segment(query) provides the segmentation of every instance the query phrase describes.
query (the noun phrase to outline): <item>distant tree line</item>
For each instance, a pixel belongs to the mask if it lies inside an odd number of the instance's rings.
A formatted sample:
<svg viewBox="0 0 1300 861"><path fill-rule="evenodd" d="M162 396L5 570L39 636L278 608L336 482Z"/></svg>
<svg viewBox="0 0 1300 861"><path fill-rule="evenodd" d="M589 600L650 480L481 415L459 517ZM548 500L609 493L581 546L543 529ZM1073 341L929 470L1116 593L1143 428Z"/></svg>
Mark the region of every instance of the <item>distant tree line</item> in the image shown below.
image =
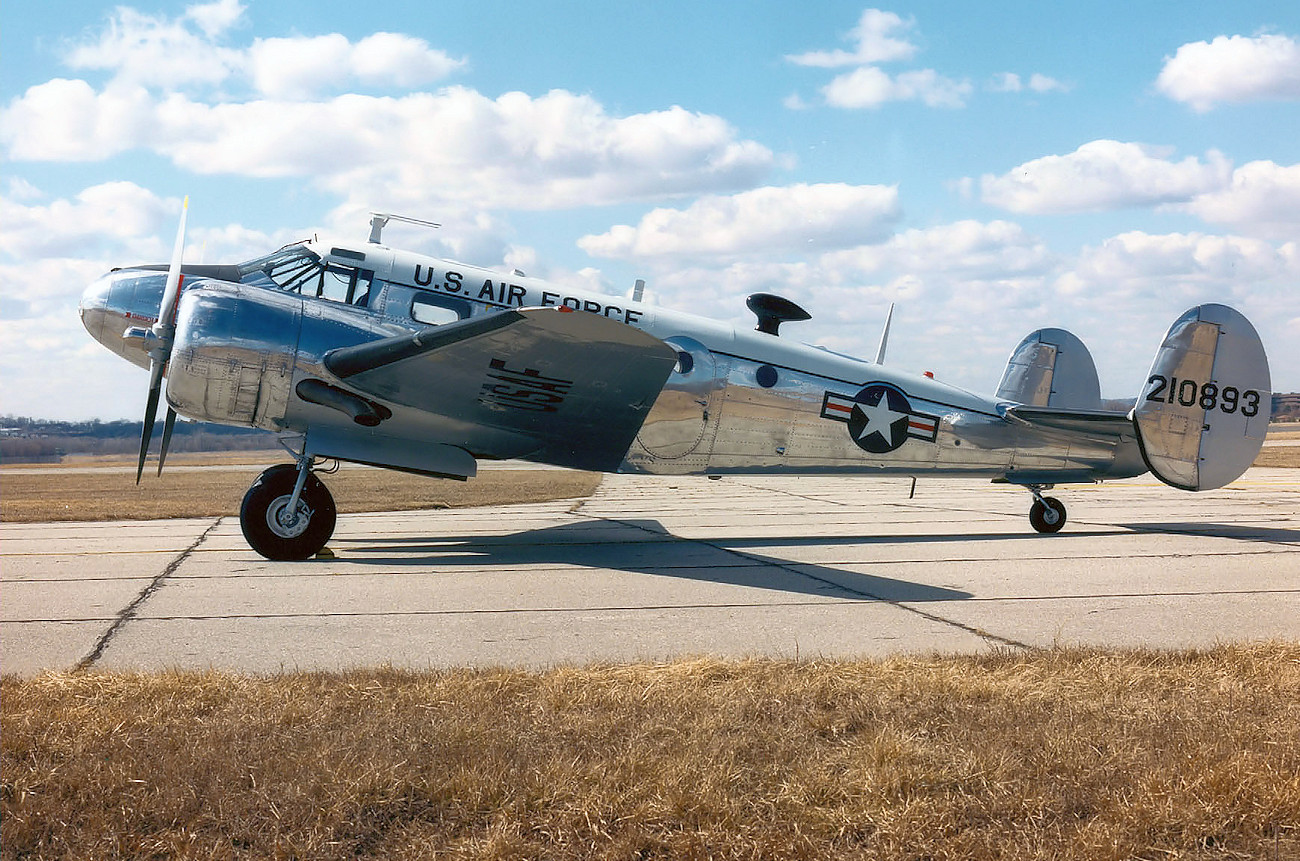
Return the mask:
<svg viewBox="0 0 1300 861"><path fill-rule="evenodd" d="M79 422L62 422L4 415L0 420L0 460L7 462L56 462L64 456L72 454L128 454L137 452L144 422L120 420L105 422L97 419ZM261 430L181 420L175 426L170 450L174 452L191 452L268 449L277 447L275 434ZM160 421L155 424L152 449L157 451L164 424Z"/></svg>

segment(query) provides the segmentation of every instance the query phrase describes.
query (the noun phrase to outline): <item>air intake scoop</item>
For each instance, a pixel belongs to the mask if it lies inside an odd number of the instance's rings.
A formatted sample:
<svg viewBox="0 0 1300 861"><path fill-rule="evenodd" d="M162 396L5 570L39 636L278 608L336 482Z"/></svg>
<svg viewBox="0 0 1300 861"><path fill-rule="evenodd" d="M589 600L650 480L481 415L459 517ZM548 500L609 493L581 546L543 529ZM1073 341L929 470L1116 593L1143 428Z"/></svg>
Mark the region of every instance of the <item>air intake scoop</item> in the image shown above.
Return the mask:
<svg viewBox="0 0 1300 861"><path fill-rule="evenodd" d="M757 331L776 336L781 323L789 321L802 321L811 319L811 315L795 303L783 297L766 293L755 293L747 297L746 305L756 316L758 320Z"/></svg>

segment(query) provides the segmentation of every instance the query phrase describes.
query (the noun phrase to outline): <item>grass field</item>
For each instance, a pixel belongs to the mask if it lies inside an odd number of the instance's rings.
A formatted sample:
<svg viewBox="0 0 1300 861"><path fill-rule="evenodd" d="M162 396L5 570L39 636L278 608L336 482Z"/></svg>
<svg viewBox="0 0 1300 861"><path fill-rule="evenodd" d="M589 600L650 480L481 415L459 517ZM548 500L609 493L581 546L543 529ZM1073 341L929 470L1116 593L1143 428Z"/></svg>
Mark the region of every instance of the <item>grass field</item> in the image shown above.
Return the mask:
<svg viewBox="0 0 1300 861"><path fill-rule="evenodd" d="M138 487L135 482L133 459L78 463L34 473L11 469L0 472L0 519L7 523L25 522L123 520L238 515L242 498L262 468L286 460L285 455L269 452L215 457L193 457L174 466L216 465L221 468L196 470L170 469L160 479L149 472ZM599 484L600 474L556 469L487 469L465 482L345 465L335 474L324 477L341 513L404 510L536 502L589 496ZM81 471L86 465L118 471Z"/></svg>
<svg viewBox="0 0 1300 861"><path fill-rule="evenodd" d="M12 523L81 520L148 519L237 515L244 494L262 468L288 460L283 451L174 454L168 460L173 468L160 478L152 476L153 462L140 486L134 484L134 457L71 458L65 463L31 472L19 464L0 469L0 521ZM325 477L341 513L522 503L589 496L599 484L600 474L554 469L484 469L473 479L463 482L343 465L337 474ZM1261 467L1300 468L1300 445L1265 446L1254 464ZM1269 440L1300 441L1300 426L1272 425ZM198 471L192 467L221 467Z"/></svg>
<svg viewBox="0 0 1300 861"><path fill-rule="evenodd" d="M4 678L0 852L2 858L555 858L1259 859L1300 857L1300 644L1227 646L1202 653L1037 652L954 658L899 658L869 662L684 661L663 665L566 667L539 673L503 670L393 671L248 677L208 673L46 675L28 680Z"/></svg>

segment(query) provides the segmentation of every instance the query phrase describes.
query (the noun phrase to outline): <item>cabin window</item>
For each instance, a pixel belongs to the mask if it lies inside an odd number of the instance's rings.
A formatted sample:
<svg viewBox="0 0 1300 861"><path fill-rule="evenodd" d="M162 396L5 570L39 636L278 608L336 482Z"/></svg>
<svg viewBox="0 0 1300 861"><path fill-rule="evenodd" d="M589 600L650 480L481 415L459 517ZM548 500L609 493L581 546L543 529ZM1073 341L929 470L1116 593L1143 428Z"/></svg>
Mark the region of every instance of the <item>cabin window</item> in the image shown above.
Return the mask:
<svg viewBox="0 0 1300 861"><path fill-rule="evenodd" d="M330 263L322 268L316 296L334 301L350 304L367 305L373 272Z"/></svg>
<svg viewBox="0 0 1300 861"><path fill-rule="evenodd" d="M464 300L429 292L418 291L413 299L411 309L411 317L418 322L427 325L442 325L468 318L471 311L469 303Z"/></svg>

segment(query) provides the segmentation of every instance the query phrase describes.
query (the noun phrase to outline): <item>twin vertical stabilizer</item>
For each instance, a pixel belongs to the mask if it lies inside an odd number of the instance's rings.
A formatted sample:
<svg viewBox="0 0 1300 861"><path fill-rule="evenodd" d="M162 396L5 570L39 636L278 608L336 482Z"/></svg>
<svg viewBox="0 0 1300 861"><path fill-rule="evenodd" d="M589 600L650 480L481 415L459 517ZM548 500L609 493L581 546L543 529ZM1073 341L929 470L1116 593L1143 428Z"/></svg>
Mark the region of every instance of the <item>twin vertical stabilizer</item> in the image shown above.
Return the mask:
<svg viewBox="0 0 1300 861"><path fill-rule="evenodd" d="M1257 457L1265 437L1271 415L1271 379L1263 345L1253 325L1238 311L1220 304L1204 304L1188 310L1171 326L1151 366L1146 386L1132 413L1148 468L1165 483L1185 490L1206 490L1224 486L1242 474Z"/></svg>

